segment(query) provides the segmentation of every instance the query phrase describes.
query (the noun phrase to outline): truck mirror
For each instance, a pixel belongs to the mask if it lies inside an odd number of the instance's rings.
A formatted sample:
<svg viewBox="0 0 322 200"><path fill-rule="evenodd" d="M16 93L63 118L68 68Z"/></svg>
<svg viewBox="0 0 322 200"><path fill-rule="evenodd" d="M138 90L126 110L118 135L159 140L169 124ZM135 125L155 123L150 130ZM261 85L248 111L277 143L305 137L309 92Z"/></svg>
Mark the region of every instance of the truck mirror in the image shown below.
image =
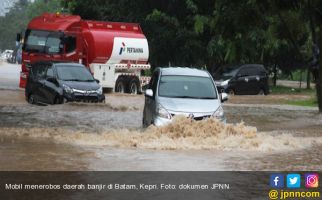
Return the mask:
<svg viewBox="0 0 322 200"><path fill-rule="evenodd" d="M16 41L19 42L21 41L21 34L19 33L17 33L16 37Z"/></svg>

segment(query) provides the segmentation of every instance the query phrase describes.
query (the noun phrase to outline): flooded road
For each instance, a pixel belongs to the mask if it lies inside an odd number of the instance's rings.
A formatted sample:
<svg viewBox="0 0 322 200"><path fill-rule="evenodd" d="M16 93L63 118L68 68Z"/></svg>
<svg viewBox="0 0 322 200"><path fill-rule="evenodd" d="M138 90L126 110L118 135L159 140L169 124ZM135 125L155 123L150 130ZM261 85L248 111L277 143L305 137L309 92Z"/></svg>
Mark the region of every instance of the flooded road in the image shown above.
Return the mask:
<svg viewBox="0 0 322 200"><path fill-rule="evenodd" d="M290 106L243 104L226 104L225 109L228 122L235 124L226 130L234 129L234 131L226 132L211 132L217 127L224 129L222 124L215 124L218 122L210 122L203 124L190 124L186 121L180 122L167 130L155 129L142 130L141 124L144 96L118 95L108 95L108 104L86 104L72 103L54 106L37 106L24 103L22 91L1 90L0 119L0 156L0 170L288 170L321 170L322 162L322 118L315 109ZM12 96L12 101L2 100L8 98ZM190 127L190 133L188 128L183 131L183 127ZM200 132L207 134L200 136ZM177 128L181 132L175 132ZM238 123L243 121L244 125Z"/></svg>
<svg viewBox="0 0 322 200"><path fill-rule="evenodd" d="M1 85L4 79L0 79L0 130L0 170L169 170L311 170L322 171L322 115L318 114L316 108L301 107L275 104L276 97L272 95L266 96L233 96L224 106L228 124L222 124L214 120L192 122L186 119L179 119L173 124L167 127L142 129L141 125L144 100L142 95L126 95L108 94L106 104L91 104L73 103L51 106L40 106L30 105L25 102L22 90L7 88L8 85ZM13 80L9 85L15 86Z"/></svg>

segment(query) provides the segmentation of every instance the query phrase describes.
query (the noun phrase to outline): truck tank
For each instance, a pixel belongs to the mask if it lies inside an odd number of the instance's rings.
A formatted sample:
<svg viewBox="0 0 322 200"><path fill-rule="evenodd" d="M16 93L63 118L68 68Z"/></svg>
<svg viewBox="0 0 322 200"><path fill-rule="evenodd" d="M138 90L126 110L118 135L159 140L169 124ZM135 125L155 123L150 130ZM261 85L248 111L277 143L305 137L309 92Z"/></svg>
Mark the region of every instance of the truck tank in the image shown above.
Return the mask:
<svg viewBox="0 0 322 200"><path fill-rule="evenodd" d="M88 51L88 62L91 63L120 64L122 63L141 64L146 64L148 60L149 54L148 42L139 25L139 24L130 23L108 22L87 21L83 20L81 24L82 28L82 34L85 41L85 44L84 44Z"/></svg>

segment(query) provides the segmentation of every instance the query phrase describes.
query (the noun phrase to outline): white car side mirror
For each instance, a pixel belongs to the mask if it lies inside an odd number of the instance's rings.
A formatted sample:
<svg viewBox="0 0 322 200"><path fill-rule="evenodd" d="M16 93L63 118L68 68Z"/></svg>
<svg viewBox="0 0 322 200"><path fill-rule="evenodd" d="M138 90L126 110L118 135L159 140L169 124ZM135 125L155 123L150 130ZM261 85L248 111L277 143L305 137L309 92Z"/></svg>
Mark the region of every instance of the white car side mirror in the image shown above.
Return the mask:
<svg viewBox="0 0 322 200"><path fill-rule="evenodd" d="M145 92L145 96L147 96L152 97L153 95L153 90L151 89L147 89Z"/></svg>
<svg viewBox="0 0 322 200"><path fill-rule="evenodd" d="M221 102L224 102L228 100L228 94L226 93L221 93Z"/></svg>

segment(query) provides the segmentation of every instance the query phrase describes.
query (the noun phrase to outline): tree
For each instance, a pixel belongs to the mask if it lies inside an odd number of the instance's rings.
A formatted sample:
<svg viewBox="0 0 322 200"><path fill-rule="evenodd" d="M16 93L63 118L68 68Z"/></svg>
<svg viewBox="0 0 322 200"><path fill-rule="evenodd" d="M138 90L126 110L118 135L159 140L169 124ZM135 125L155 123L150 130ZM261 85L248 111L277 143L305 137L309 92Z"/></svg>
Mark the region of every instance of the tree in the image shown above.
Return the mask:
<svg viewBox="0 0 322 200"><path fill-rule="evenodd" d="M231 63L263 63L268 69L276 73L278 67L283 73L289 74L296 69L304 69L309 66L312 55L312 49L313 43L322 49L321 12L322 2L309 0L250 0L246 1L230 0L216 0L212 1L202 0L139 0L135 1L127 0L84 0L80 1L70 0L67 5L72 13L81 15L82 18L89 19L131 22L140 23L149 41L150 53L150 61L153 66L163 66L168 64L186 66L207 66L208 70ZM320 112L322 112L322 83L321 68L315 67L312 71L316 81L317 89L317 96Z"/></svg>
<svg viewBox="0 0 322 200"><path fill-rule="evenodd" d="M61 10L61 0L50 0L52 1L44 0L37 0L33 3L30 3L26 0L19 0L9 11L6 15L0 18L0 38L3 38L0 41L0 49L4 50L5 49L15 49L16 33L23 33L25 30L29 21L34 17L40 15L45 12L56 12Z"/></svg>
<svg viewBox="0 0 322 200"><path fill-rule="evenodd" d="M306 63L313 75L316 86L316 92L318 104L319 112L322 112L322 71L321 66L322 57L321 53L318 55L314 55L315 49L319 49L318 50L322 48L322 26L320 22L322 21L322 13L320 9L318 9L322 7L322 1L303 0L289 1L285 0L275 1L278 10L285 9L291 10L297 12L302 16L302 20L292 21L294 25L300 21L302 23L302 27L306 27L309 31L309 36L302 39L307 41L305 42L308 44L306 49L301 52L296 41L291 41L296 51L301 53L297 54L303 58L306 53L307 62ZM290 39L294 39L290 31L287 35ZM312 62L315 58L316 56L317 61ZM290 23L284 22L286 24ZM279 18L283 19L282 17Z"/></svg>

